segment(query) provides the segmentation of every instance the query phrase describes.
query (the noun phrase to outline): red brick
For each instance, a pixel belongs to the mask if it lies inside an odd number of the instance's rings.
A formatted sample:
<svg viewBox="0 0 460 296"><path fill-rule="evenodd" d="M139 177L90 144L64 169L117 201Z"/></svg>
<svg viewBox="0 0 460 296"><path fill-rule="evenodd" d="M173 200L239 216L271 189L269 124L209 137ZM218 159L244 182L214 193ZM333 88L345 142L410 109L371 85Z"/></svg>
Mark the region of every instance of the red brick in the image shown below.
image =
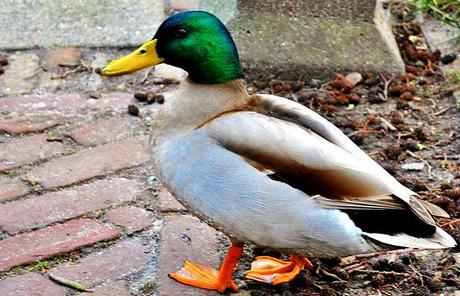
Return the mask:
<svg viewBox="0 0 460 296"><path fill-rule="evenodd" d="M0 178L0 202L9 200L25 195L29 193L29 189L25 184L18 180L6 178Z"/></svg>
<svg viewBox="0 0 460 296"><path fill-rule="evenodd" d="M16 266L33 263L39 260L65 253L84 246L90 245L103 240L112 239L121 235L116 228L102 224L92 220L82 219L80 220L73 220L64 224L53 225L47 228L16 236L0 241L0 271L6 271Z"/></svg>
<svg viewBox="0 0 460 296"><path fill-rule="evenodd" d="M102 176L124 168L128 168L140 165L148 161L149 157L147 146L147 139L144 137L140 139L132 138L123 141L111 143L77 152L77 153L52 160L32 170L26 175L26 179L40 183L44 188L49 189L79 182L98 176Z"/></svg>
<svg viewBox="0 0 460 296"><path fill-rule="evenodd" d="M8 142L0 144L0 172L19 167L26 164L35 162L62 153L63 149L63 144L58 142L47 142L47 135L42 134L20 138L15 138Z"/></svg>
<svg viewBox="0 0 460 296"><path fill-rule="evenodd" d="M66 289L53 283L46 278L36 273L26 273L18 276L6 278L0 281L0 290L2 296L66 296Z"/></svg>
<svg viewBox="0 0 460 296"><path fill-rule="evenodd" d="M144 269L148 266L150 259L149 251L147 247L141 244L139 240L130 240L119 243L104 250L90 255L75 264L64 264L50 270L51 274L84 284L87 287L93 287L105 282L118 280L136 273Z"/></svg>
<svg viewBox="0 0 460 296"><path fill-rule="evenodd" d="M0 229L12 234L13 233L39 227L80 216L86 213L97 210L119 205L135 198L137 191L138 184L134 181L121 178L99 181L86 185L79 186L69 189L44 194L39 196L0 205Z"/></svg>
<svg viewBox="0 0 460 296"><path fill-rule="evenodd" d="M161 187L158 192L158 196L157 197L159 200L160 211L165 212L171 212L186 211L186 208L175 199L168 190L163 187Z"/></svg>
<svg viewBox="0 0 460 296"><path fill-rule="evenodd" d="M132 94L126 93L111 93L107 94L101 94L101 99L87 99L79 94L55 95L34 95L30 96L8 97L2 98L2 104L0 107L0 112L30 112L42 110L74 111L78 111L82 109L91 109L100 110L98 109L108 110L126 108L128 104L132 102L133 98Z"/></svg>
<svg viewBox="0 0 460 296"><path fill-rule="evenodd" d="M137 207L131 206L122 207L110 210L108 214L109 220L114 224L121 226L125 229L128 234L132 234L134 232L142 230L151 226L152 222L150 215L146 210Z"/></svg>
<svg viewBox="0 0 460 296"><path fill-rule="evenodd" d="M62 118L55 116L53 117L49 116L22 116L22 117L6 120L0 121L0 130L4 131L11 134L25 133L41 131L58 125L63 122Z"/></svg>
<svg viewBox="0 0 460 296"><path fill-rule="evenodd" d="M0 110L4 112L28 112L40 110L48 110L55 109L63 111L66 110L72 110L82 108L86 105L86 99L78 94L71 94L67 95L36 95L30 96L10 97L6 97L2 98L2 105Z"/></svg>
<svg viewBox="0 0 460 296"><path fill-rule="evenodd" d="M206 265L218 269L220 264L220 260L217 249L219 233L212 228L189 215L182 215L180 216L172 216L166 218L166 223L161 232L161 243L157 266L157 270L159 289L160 295L217 295L216 293L202 290L187 286L176 282L168 277L168 274L175 272L183 266L184 259L192 262Z"/></svg>
<svg viewBox="0 0 460 296"><path fill-rule="evenodd" d="M57 68L61 65L79 65L82 57L81 49L77 47L58 47L52 49L48 52L47 59L47 68L50 69Z"/></svg>
<svg viewBox="0 0 460 296"><path fill-rule="evenodd" d="M100 119L93 123L86 123L79 125L81 126L69 133L69 136L73 138L77 142L84 145L94 145L101 144L125 138L132 133L132 129L130 129L130 122L134 121L132 116L128 117L124 116L123 117L119 117L107 119ZM136 120L139 125L140 119L136 118Z"/></svg>
<svg viewBox="0 0 460 296"><path fill-rule="evenodd" d="M99 286L94 289L93 288L93 292L87 292L79 294L79 296L131 296L130 292L129 292L124 283L125 282L108 282L107 284Z"/></svg>
<svg viewBox="0 0 460 296"><path fill-rule="evenodd" d="M96 109L122 109L126 110L128 105L134 102L133 93L116 92L112 92L114 93L101 94L101 98L96 100L89 100L88 107Z"/></svg>

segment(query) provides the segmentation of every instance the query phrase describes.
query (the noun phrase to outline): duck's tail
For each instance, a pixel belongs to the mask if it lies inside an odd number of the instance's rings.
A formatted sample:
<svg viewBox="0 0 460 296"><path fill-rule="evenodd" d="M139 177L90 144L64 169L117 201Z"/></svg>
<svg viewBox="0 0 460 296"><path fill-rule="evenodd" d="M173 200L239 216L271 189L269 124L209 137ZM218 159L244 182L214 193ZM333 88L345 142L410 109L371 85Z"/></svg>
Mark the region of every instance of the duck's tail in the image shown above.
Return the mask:
<svg viewBox="0 0 460 296"><path fill-rule="evenodd" d="M368 233L364 232L363 235L383 243L390 245L401 247L413 248L434 249L441 249L455 247L457 244L455 240L447 233L439 227L436 227L436 231L432 236L428 237L417 237L402 233L400 234L392 235L377 233Z"/></svg>

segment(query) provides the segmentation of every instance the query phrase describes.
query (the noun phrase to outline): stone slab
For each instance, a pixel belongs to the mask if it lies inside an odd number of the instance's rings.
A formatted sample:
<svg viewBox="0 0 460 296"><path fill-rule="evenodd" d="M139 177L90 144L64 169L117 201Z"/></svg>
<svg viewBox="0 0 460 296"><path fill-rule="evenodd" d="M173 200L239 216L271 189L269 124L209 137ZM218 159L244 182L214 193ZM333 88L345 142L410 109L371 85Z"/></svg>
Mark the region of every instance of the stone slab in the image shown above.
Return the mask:
<svg viewBox="0 0 460 296"><path fill-rule="evenodd" d="M0 40L0 49L18 49L35 47L70 46L96 47L111 46L136 46L152 37L164 17L163 6L163 1L150 0L146 1L124 0L116 1L108 0L90 1L72 0L64 1L30 0L21 1L13 0L3 0L0 6L0 28L8 28L8 34L2 34Z"/></svg>
<svg viewBox="0 0 460 296"><path fill-rule="evenodd" d="M120 205L133 199L136 197L138 184L135 181L122 178L98 181L85 185L78 186L60 191L46 193L42 195L22 200L0 205L0 229L12 234L16 232L47 225L53 223L77 217L89 212Z"/></svg>
<svg viewBox="0 0 460 296"><path fill-rule="evenodd" d="M18 276L6 278L0 281L0 290L2 296L66 296L67 292L65 288L52 283L51 281L42 276L37 273L26 273Z"/></svg>
<svg viewBox="0 0 460 296"><path fill-rule="evenodd" d="M105 225L98 222L86 219L73 220L64 224L59 224L46 228L28 233L19 235L0 241L0 271L7 271L16 266L33 263L40 260L68 252L84 246L90 245L100 241L114 238L121 235L115 227Z"/></svg>
<svg viewBox="0 0 460 296"><path fill-rule="evenodd" d="M148 247L141 244L139 240L134 239L119 243L101 251L90 255L84 258L75 264L64 264L50 270L51 274L84 284L87 287L93 287L108 281L116 281L136 273L144 269L148 266L150 259L148 252Z"/></svg>
<svg viewBox="0 0 460 296"><path fill-rule="evenodd" d="M391 38L391 31L383 34L375 24L366 22L353 22L341 19L311 18L302 18L262 13L255 15L240 13L237 17L230 20L228 24L238 49L244 69L249 78L264 78L275 76L284 79L291 79L296 80L303 76L307 78L326 78L337 72L352 72L367 69L376 72L404 73L404 66L395 42L388 42Z"/></svg>
<svg viewBox="0 0 460 296"><path fill-rule="evenodd" d="M262 12L269 12L275 14L280 14L305 18L306 17L339 18L356 21L361 21L372 22L375 8L376 0L351 0L347 1L339 0L328 0L324 1L312 0L303 0L299 1L295 0L265 0L261 1L247 0L238 0L238 9L246 13L255 14Z"/></svg>

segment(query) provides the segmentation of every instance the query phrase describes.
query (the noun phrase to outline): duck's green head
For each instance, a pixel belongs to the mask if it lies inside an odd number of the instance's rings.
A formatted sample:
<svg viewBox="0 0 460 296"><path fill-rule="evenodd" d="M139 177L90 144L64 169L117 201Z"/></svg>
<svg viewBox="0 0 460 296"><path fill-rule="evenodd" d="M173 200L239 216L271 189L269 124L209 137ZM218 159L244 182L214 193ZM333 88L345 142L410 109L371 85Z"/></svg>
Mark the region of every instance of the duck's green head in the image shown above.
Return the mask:
<svg viewBox="0 0 460 296"><path fill-rule="evenodd" d="M103 68L96 71L100 74L106 76L114 76L128 74L144 68L153 66L162 63L166 63L183 69L189 73L189 78L196 83L214 84L221 83L244 77L235 44L228 31L221 21L211 13L200 11L188 11L172 15L161 24L152 40L147 42L130 54L126 56L111 62Z"/></svg>

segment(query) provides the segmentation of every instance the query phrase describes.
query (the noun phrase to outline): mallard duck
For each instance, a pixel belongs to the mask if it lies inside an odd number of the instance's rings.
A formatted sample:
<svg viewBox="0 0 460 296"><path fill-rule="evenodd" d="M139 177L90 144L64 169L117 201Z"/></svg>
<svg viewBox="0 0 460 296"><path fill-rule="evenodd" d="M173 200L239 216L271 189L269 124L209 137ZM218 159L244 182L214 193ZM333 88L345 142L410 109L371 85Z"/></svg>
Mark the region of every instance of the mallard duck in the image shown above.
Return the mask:
<svg viewBox="0 0 460 296"><path fill-rule="evenodd" d="M291 281L304 267L312 267L306 256L331 257L374 252L404 247L441 249L456 246L454 239L437 226L432 216L449 216L435 205L418 199L417 194L401 184L366 154L336 127L318 114L302 105L278 96L262 94L249 95L245 87L241 65L235 44L227 29L217 17L204 11L187 11L170 16L162 23L153 38L128 55L110 63L97 71L102 75L109 76L122 75L165 62L188 71L188 78L158 112L152 130L151 148L154 166L161 181L193 214L228 236L232 243L219 270L186 261L184 267L169 277L188 285L223 292L227 289L237 291L237 287L232 280L232 273L242 253L243 244L252 244L291 255L289 262L265 256L256 258L246 276L259 281L275 284Z"/></svg>

